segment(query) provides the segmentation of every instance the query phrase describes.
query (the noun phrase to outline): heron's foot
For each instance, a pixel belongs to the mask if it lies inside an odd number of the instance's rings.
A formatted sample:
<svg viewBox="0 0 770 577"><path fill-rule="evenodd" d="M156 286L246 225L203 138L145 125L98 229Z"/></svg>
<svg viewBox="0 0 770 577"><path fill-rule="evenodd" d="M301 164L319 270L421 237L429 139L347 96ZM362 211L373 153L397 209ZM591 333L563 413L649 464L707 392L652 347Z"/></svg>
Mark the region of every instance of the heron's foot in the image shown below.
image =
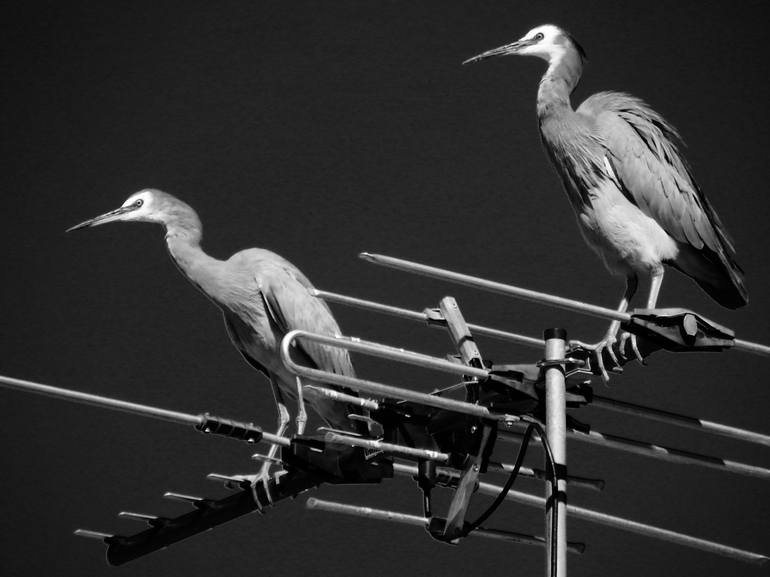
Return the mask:
<svg viewBox="0 0 770 577"><path fill-rule="evenodd" d="M604 352L606 351L611 361L612 365L610 369L613 373L620 374L623 370L614 350L614 346L617 340L614 334L607 334L604 339L594 344L590 344L579 341L570 341L570 347L579 347L592 352L591 358L594 359L602 379L605 384L609 382L609 375L604 362Z"/></svg>
<svg viewBox="0 0 770 577"><path fill-rule="evenodd" d="M626 355L627 345L630 341L631 348L635 358L640 364L645 365L647 364L644 358L641 354L638 348L636 335L623 330L620 337L620 343L618 348L620 353L625 358L629 357Z"/></svg>
<svg viewBox="0 0 770 577"><path fill-rule="evenodd" d="M239 475L233 485L238 484L235 488L242 489L244 485L252 487L251 488L254 499L257 504L264 504L257 493L257 486L262 486L269 505L273 505L273 498L269 483L271 479L277 478L287 473L287 471L281 469L271 474L271 462L265 462L259 472L253 475Z"/></svg>

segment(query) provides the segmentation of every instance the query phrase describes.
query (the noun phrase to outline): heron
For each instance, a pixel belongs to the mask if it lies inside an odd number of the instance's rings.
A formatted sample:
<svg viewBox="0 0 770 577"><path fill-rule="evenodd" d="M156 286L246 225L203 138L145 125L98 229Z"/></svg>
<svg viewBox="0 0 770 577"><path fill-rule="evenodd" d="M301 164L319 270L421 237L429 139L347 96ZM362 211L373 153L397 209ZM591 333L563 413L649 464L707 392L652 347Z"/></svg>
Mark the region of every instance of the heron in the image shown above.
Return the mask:
<svg viewBox="0 0 770 577"><path fill-rule="evenodd" d="M622 92L600 92L587 98L575 111L569 98L580 80L586 56L584 50L570 34L557 26L546 24L532 29L520 39L469 58L464 64L499 56L522 55L539 57L549 63L537 92L537 111L541 140L561 179L563 187L576 214L580 230L586 242L602 259L611 273L625 276L626 286L617 311L625 312L637 290L640 275L648 275L651 280L646 309L656 308L666 265L673 267L691 278L720 305L733 309L746 305L749 300L742 270L736 261L734 245L718 215L697 184L687 162L679 150L682 141L676 129L641 99ZM612 347L620 327L620 321L613 321L603 340L591 346L599 352L606 347L614 360ZM602 376L608 378L598 353Z"/></svg>
<svg viewBox="0 0 770 577"><path fill-rule="evenodd" d="M114 222L149 222L163 224L168 251L173 261L184 276L222 311L227 333L232 343L249 365L264 375L269 380L278 410L277 435L283 435L289 425L290 417L286 402L287 397L297 400L296 431L303 434L307 418L304 399L335 430L358 432L362 422L351 422L348 417L356 409L322 397L310 391L303 393L303 382L286 369L280 358L280 342L285 334L296 329L337 336L342 332L325 302L312 294L313 286L306 276L288 260L269 250L254 248L243 250L223 261L206 254L201 247L202 225L195 209L168 193L155 189L145 189L132 194L119 208L73 226L67 232ZM355 376L348 350L309 342L298 344L294 352L308 366L348 376ZM266 480L278 446L272 445L259 474L247 477L250 481Z"/></svg>

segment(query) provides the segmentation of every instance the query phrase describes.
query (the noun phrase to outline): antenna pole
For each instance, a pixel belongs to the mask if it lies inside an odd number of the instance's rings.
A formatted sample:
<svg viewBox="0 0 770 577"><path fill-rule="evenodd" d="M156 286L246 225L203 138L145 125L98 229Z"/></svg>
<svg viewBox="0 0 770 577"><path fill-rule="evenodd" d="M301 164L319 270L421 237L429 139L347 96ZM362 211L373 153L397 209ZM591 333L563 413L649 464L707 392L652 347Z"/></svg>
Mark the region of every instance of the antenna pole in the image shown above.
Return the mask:
<svg viewBox="0 0 770 577"><path fill-rule="evenodd" d="M546 548L546 562L547 574L551 577L567 577L567 517L566 502L567 498L566 463L566 411L565 360L567 333L564 329L553 328L544 331L545 349L545 388L546 436L552 452L556 474L556 494L552 494L551 484L546 484L546 517L545 522ZM556 536L550 532L555 516L557 524Z"/></svg>

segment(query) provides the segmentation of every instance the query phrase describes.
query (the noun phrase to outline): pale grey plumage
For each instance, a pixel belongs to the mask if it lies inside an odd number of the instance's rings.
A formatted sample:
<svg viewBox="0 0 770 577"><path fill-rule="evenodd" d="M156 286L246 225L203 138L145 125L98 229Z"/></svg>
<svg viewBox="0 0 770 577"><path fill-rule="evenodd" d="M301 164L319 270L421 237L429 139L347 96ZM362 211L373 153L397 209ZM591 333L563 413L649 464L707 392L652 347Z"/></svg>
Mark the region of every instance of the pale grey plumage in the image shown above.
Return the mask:
<svg viewBox="0 0 770 577"><path fill-rule="evenodd" d="M519 41L484 53L470 60L509 54L533 55L545 59L549 65L538 89L537 110L543 144L558 172L578 218L581 230L588 244L601 255L610 270L627 276L627 291L619 308L625 309L636 288L638 274L650 274L653 280L647 307L655 307L665 264L673 266L692 278L719 303L730 308L742 306L748 302L742 271L735 261L734 247L714 209L699 189L678 148L679 135L661 116L639 99L622 93L602 92L590 97L575 110L571 108L570 97L582 74L584 51L571 36L556 26L546 25L531 30Z"/></svg>
<svg viewBox="0 0 770 577"><path fill-rule="evenodd" d="M277 389L276 393L296 398L296 379L281 363L279 347L282 337L291 330L302 329L317 333L336 335L341 331L326 303L312 294L313 287L305 275L286 259L268 250L254 248L241 251L223 261L207 255L201 248L202 226L197 214L189 205L169 194L158 190L146 189L131 195L120 208L75 226L70 230L117 221L144 221L160 223L165 227L167 247L174 262L182 273L205 295L222 310L229 338L247 362L266 376ZM355 376L353 367L347 350L315 343L299 343L294 352L303 364L344 375ZM307 402L332 427L345 430L359 429L361 425L350 421L346 415L357 411L343 404L334 402L309 392L304 396Z"/></svg>

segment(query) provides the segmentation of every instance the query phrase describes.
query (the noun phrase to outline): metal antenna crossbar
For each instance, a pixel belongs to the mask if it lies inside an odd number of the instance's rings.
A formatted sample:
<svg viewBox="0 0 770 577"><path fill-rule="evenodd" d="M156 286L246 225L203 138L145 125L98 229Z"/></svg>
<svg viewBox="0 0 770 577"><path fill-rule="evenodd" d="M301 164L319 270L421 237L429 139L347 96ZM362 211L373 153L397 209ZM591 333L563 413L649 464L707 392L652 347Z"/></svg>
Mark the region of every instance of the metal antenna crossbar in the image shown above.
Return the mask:
<svg viewBox="0 0 770 577"><path fill-rule="evenodd" d="M428 518L421 516L398 512L353 505L337 502L324 500L311 497L306 501L306 507L310 509L350 515L354 516L427 528L430 522ZM494 539L521 544L542 546L546 543L542 537L531 536L513 532L478 528L468 535ZM585 545L569 543L568 550L573 553L583 553Z"/></svg>
<svg viewBox="0 0 770 577"><path fill-rule="evenodd" d="M261 441L286 446L290 444L290 439L265 432L259 427L252 424L221 418L206 414L190 414L121 400L108 397L61 388L25 380L0 375L0 384L12 389L36 393L52 397L147 417L185 425L191 425L205 433L218 434L252 442Z"/></svg>
<svg viewBox="0 0 770 577"><path fill-rule="evenodd" d="M573 429L567 429L567 434L569 438L587 442L630 453L679 464L699 466L767 480L770 479L770 469L693 452L659 445L595 431L585 432ZM507 437L522 437L521 433L501 430L499 438L505 441Z"/></svg>
<svg viewBox="0 0 770 577"><path fill-rule="evenodd" d="M489 377L486 370L459 364L414 352L349 337L338 337L311 333L304 331L293 331L285 336L282 345L282 355L288 369L295 374L324 382L329 382L374 395L405 400L463 413L515 423L521 422L521 417L510 415L494 415L485 407L452 399L423 394L410 390L347 376L326 372L296 364L289 358L291 344L297 337L372 355L456 374L482 378ZM765 479L770 479L770 469L757 466L668 447L664 447L650 443L592 431L586 432L568 430L568 435L573 438L645 456L649 456L671 462L694 465ZM504 435L518 435L513 432L499 431Z"/></svg>
<svg viewBox="0 0 770 577"><path fill-rule="evenodd" d="M326 443L335 444L347 445L365 448L371 450L381 451L398 455L404 457L414 459L435 461L445 463L449 461L451 457L448 453L431 450L417 448L385 442L380 440L367 439L331 432L326 432L324 439Z"/></svg>
<svg viewBox="0 0 770 577"><path fill-rule="evenodd" d="M427 368L465 375L487 377L487 371L404 350L350 338L315 334L307 331L296 330L288 333L283 339L281 345L281 353L284 364L293 374L319 381L343 386L372 395L418 403L424 405L493 420L497 420L511 423L521 421L521 416L494 413L484 406L417 392L412 390L320 370L297 364L291 359L291 349L294 341L300 338L329 345L410 363Z"/></svg>
<svg viewBox="0 0 770 577"><path fill-rule="evenodd" d="M694 417L682 415L659 409L638 405L593 394L591 401L591 405L599 408L638 416L665 423L711 433L740 440L765 446L770 446L770 435L760 433Z"/></svg>
<svg viewBox="0 0 770 577"><path fill-rule="evenodd" d="M634 315L576 300L493 281L389 256L362 252L359 256L364 260L379 265L425 276L444 280L471 287L525 300L543 303L556 307L610 320L615 320L625 323L630 321ZM732 348L765 356L770 356L770 346L734 338Z"/></svg>
<svg viewBox="0 0 770 577"><path fill-rule="evenodd" d="M415 321L427 323L429 327L443 328L443 323L432 314L426 311L416 311L340 294L332 292L314 289L314 295L327 301L358 308L370 310L397 317ZM514 333L471 323L467 323L468 328L475 334L532 347L542 349L542 339Z"/></svg>
<svg viewBox="0 0 770 577"><path fill-rule="evenodd" d="M630 318L630 314L572 299L566 298L472 276L389 256L362 252L359 257L371 263L425 276L449 281L459 284L529 301L544 303L560 308L594 316L605 319L627 322ZM541 341L538 346L543 346Z"/></svg>
<svg viewBox="0 0 770 577"><path fill-rule="evenodd" d="M603 513L567 503L566 507L568 515L580 519L649 537L735 559L741 561L761 565L770 560L767 556L677 532ZM545 506L545 498L510 489L506 495L505 499L541 509ZM480 482L478 488L480 493L491 496L497 496L503 487L485 482ZM413 476L417 474L417 467L412 465L394 463L394 472L407 476ZM447 475L457 477L458 473L450 469L441 468L437 472Z"/></svg>
<svg viewBox="0 0 770 577"><path fill-rule="evenodd" d="M488 378L489 374L487 370L468 366L444 359L404 349L370 341L366 341L356 337L323 335L307 331L295 330L287 334L284 338L285 343L291 336L291 341L300 338L373 356L461 376L469 376L484 379Z"/></svg>

